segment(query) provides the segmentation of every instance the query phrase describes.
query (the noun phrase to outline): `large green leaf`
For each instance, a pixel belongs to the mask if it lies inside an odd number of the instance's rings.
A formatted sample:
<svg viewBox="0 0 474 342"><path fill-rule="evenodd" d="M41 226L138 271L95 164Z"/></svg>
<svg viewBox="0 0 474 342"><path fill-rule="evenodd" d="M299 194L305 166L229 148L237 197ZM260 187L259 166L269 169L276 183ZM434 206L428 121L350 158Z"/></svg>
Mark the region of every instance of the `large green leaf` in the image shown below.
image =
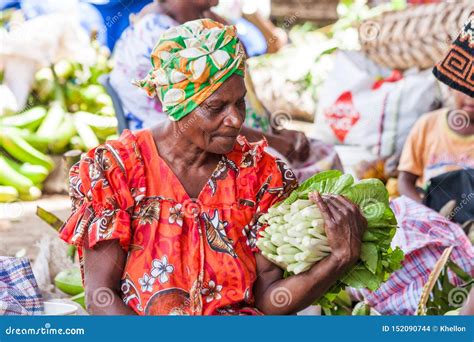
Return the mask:
<svg viewBox="0 0 474 342"><path fill-rule="evenodd" d="M337 178L329 179L323 182L314 183L309 189L318 191L323 194L340 194L350 187L354 182L353 176L349 174L345 174Z"/></svg>
<svg viewBox="0 0 474 342"><path fill-rule="evenodd" d="M449 260L443 269L434 287L426 304L426 315L441 315L445 314L462 306L463 302L467 297L469 292L471 289L474 282L473 278L456 264L450 260ZM450 282L448 274L448 269L452 271L464 281L464 284L456 286Z"/></svg>
<svg viewBox="0 0 474 342"><path fill-rule="evenodd" d="M453 261L449 260L447 263L448 268L453 272L462 280L467 283L473 280L473 278L466 272L460 267L455 263Z"/></svg>
<svg viewBox="0 0 474 342"><path fill-rule="evenodd" d="M342 175L342 172L335 170L331 170L316 174L305 181L296 189L290 195L283 203L287 204L291 204L297 200L298 198L305 197L307 198L309 190L314 191L318 191L322 193L325 193L324 189L334 186Z"/></svg>
<svg viewBox="0 0 474 342"><path fill-rule="evenodd" d="M402 250L398 247L396 247L395 250L391 251L388 254L387 252L389 264L389 271L392 272L401 268L401 264L404 259L404 254Z"/></svg>
<svg viewBox="0 0 474 342"><path fill-rule="evenodd" d="M358 265L353 268L348 274L343 277L342 281L347 285L356 288L366 288L373 291L377 289L380 285L380 281L377 276L372 273L366 268L362 265Z"/></svg>
<svg viewBox="0 0 474 342"><path fill-rule="evenodd" d="M361 207L377 202L381 202L388 206L389 204L388 193L384 185L380 180L376 179L365 179L355 184L342 193L347 197L356 204Z"/></svg>
<svg viewBox="0 0 474 342"><path fill-rule="evenodd" d="M375 274L376 272L377 265L378 261L378 251L377 246L373 243L364 243L361 247L361 253L360 257L370 271Z"/></svg>

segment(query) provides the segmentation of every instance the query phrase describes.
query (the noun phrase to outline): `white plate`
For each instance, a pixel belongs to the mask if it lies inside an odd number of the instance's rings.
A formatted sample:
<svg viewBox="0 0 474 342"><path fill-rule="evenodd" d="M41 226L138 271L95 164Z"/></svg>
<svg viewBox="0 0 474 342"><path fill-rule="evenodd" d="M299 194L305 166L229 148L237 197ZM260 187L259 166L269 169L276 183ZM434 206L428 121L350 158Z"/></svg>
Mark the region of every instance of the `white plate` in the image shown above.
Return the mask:
<svg viewBox="0 0 474 342"><path fill-rule="evenodd" d="M56 302L44 302L44 315L57 316L62 316L77 315L77 307L71 304Z"/></svg>

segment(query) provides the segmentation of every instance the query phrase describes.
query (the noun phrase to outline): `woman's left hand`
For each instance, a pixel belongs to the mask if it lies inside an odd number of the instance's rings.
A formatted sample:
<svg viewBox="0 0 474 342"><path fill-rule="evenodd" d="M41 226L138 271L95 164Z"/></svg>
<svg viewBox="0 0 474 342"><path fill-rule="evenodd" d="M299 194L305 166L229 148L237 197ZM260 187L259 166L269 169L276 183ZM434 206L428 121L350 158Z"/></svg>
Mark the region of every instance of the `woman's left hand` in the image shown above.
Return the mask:
<svg viewBox="0 0 474 342"><path fill-rule="evenodd" d="M326 233L328 244L331 249L331 257L335 257L339 264L347 267L351 267L359 259L362 240L363 235L367 227L367 221L357 206L349 200L342 196L338 195L329 195L321 196L319 193L315 192L310 194L309 198L317 204L324 219Z"/></svg>
<svg viewBox="0 0 474 342"><path fill-rule="evenodd" d="M274 148L279 152L286 158L291 162L298 161L305 161L309 157L310 149L310 143L308 139L304 133L299 131L293 130L282 129L280 130L275 130L271 138L268 139L270 146Z"/></svg>

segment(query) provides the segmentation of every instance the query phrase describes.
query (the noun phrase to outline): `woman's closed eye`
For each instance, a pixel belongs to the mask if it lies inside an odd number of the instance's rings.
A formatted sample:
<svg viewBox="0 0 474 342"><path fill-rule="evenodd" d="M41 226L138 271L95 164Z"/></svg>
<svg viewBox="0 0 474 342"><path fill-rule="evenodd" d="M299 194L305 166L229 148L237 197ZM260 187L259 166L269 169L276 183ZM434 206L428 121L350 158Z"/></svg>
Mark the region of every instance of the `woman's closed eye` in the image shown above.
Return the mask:
<svg viewBox="0 0 474 342"><path fill-rule="evenodd" d="M246 104L245 99L245 97L241 98L241 99L237 101L236 105L240 108L244 108Z"/></svg>
<svg viewBox="0 0 474 342"><path fill-rule="evenodd" d="M216 106L208 107L209 112L214 115L217 114L218 114L224 110L224 106L220 105L222 106Z"/></svg>
<svg viewBox="0 0 474 342"><path fill-rule="evenodd" d="M222 103L213 103L211 104L206 104L204 107L209 114L213 116L216 116L225 111L228 104ZM246 103L245 101L245 97L241 97L236 103L235 101L235 106L240 110L245 110Z"/></svg>
<svg viewBox="0 0 474 342"><path fill-rule="evenodd" d="M223 111L225 107L225 105L221 103L214 103L210 104L206 104L202 107L206 110L205 111L212 115L216 115Z"/></svg>

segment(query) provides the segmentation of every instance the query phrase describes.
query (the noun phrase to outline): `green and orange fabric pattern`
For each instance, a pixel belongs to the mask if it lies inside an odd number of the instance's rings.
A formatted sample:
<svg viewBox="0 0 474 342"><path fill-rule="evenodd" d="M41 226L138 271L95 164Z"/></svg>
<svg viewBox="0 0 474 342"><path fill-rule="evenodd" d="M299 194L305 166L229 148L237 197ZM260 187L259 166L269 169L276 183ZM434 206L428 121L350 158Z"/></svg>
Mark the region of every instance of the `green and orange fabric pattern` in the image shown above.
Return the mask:
<svg viewBox="0 0 474 342"><path fill-rule="evenodd" d="M144 80L136 81L136 85L145 89L149 96L158 96L163 105L163 109L173 121L179 120L194 110L230 77L234 74L244 76L245 51L239 40L234 26L227 26L209 19L202 19L188 22L182 25L171 28L164 33L155 47L151 55L152 69Z"/></svg>

